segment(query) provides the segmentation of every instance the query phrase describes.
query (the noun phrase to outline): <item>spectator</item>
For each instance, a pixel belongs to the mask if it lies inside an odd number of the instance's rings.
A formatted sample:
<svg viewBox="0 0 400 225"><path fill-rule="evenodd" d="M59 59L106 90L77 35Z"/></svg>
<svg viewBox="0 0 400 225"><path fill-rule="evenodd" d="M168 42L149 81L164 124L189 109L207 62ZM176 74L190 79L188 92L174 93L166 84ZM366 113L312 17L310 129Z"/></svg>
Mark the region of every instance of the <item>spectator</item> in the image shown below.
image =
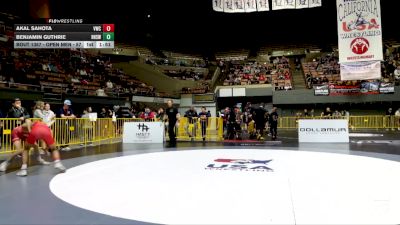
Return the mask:
<svg viewBox="0 0 400 225"><path fill-rule="evenodd" d="M99 113L99 118L110 118L108 114L107 115L107 111L105 107L104 106L101 110L100 115Z"/></svg>
<svg viewBox="0 0 400 225"><path fill-rule="evenodd" d="M73 111L71 107L70 107L72 104L70 100L65 100L64 103L63 107L59 110L59 114L61 118L72 119L76 118L76 116L75 116Z"/></svg>
<svg viewBox="0 0 400 225"><path fill-rule="evenodd" d="M252 140L256 138L257 136L255 121L253 119L251 113L248 118L248 126L247 130L249 137L250 140Z"/></svg>
<svg viewBox="0 0 400 225"><path fill-rule="evenodd" d="M306 76L306 80L307 88L311 89L312 87L312 78L310 74L307 74Z"/></svg>
<svg viewBox="0 0 400 225"><path fill-rule="evenodd" d="M350 115L349 111L345 109L344 109L341 114L343 115L341 116L347 117L345 118L349 119Z"/></svg>
<svg viewBox="0 0 400 225"><path fill-rule="evenodd" d="M157 118L157 120L162 122L166 121L166 115L163 108L159 108L156 118Z"/></svg>
<svg viewBox="0 0 400 225"><path fill-rule="evenodd" d="M336 118L339 118L343 115L337 110L336 109L332 115L332 116Z"/></svg>
<svg viewBox="0 0 400 225"><path fill-rule="evenodd" d="M314 117L314 109L311 109L310 114L311 117Z"/></svg>
<svg viewBox="0 0 400 225"><path fill-rule="evenodd" d="M391 107L387 109L389 110L386 111L386 116L393 116L394 114L394 113Z"/></svg>
<svg viewBox="0 0 400 225"><path fill-rule="evenodd" d="M59 110L59 115L60 117L66 119L70 119L65 121L65 129L67 129L67 132L63 133L66 135L62 138L64 139L63 142L68 143L69 143L70 138L72 135L72 133L69 128L72 124L71 125L72 121L68 121L71 119L75 119L76 117L71 107L70 107L72 104L70 100L65 100L64 103L63 107ZM63 145L61 149L62 150L67 151L71 150L68 145Z"/></svg>
<svg viewBox="0 0 400 225"><path fill-rule="evenodd" d="M54 124L56 115L55 114L50 108L50 104L48 103L47 102L44 106L44 109L42 113L43 113L43 122L47 124L48 127L50 127Z"/></svg>
<svg viewBox="0 0 400 225"><path fill-rule="evenodd" d="M67 90L67 94L76 94L77 92L77 90L74 84L75 83L71 83L69 84L68 85Z"/></svg>
<svg viewBox="0 0 400 225"><path fill-rule="evenodd" d="M104 89L102 87L98 87L100 88L96 90L96 95L99 96L107 96Z"/></svg>
<svg viewBox="0 0 400 225"><path fill-rule="evenodd" d="M83 122L83 133L81 137L83 141L88 143L89 146L93 146L93 127L92 123L89 119L90 117L90 113L92 113L92 109L91 107L87 107L83 112L83 114L81 117L82 119L86 119ZM80 145L83 146L83 144Z"/></svg>
<svg viewBox="0 0 400 225"><path fill-rule="evenodd" d="M332 116L332 112L330 108L331 107L328 107L325 109L326 110L321 113L321 117L331 117Z"/></svg>
<svg viewBox="0 0 400 225"><path fill-rule="evenodd" d="M309 117L310 115L307 109L304 109L304 113L302 114L306 117Z"/></svg>
<svg viewBox="0 0 400 225"><path fill-rule="evenodd" d="M189 110L185 112L185 113L184 117L188 118L188 122L186 128L185 126L186 131L189 136L189 137L193 137L196 132L196 129L195 118L198 118L198 115L194 107L192 105Z"/></svg>
<svg viewBox="0 0 400 225"><path fill-rule="evenodd" d="M39 118L43 120L44 116L42 110L43 112L44 106L44 102L42 101L37 101L35 106L34 109L33 117L35 118Z"/></svg>
<svg viewBox="0 0 400 225"><path fill-rule="evenodd" d="M400 132L400 107L395 113L396 120L397 122L397 127L399 128L397 128Z"/></svg>
<svg viewBox="0 0 400 225"><path fill-rule="evenodd" d="M107 90L108 89L113 89L114 87L113 82L112 84L111 80L108 80L106 83Z"/></svg>
<svg viewBox="0 0 400 225"><path fill-rule="evenodd" d="M144 112L141 113L140 118L145 120L146 121L153 121L155 118L155 113L150 110L150 108L146 107Z"/></svg>
<svg viewBox="0 0 400 225"><path fill-rule="evenodd" d="M394 76L396 80L400 80L400 66L398 66L394 72Z"/></svg>
<svg viewBox="0 0 400 225"><path fill-rule="evenodd" d="M17 118L20 120L16 123L19 125L27 119L31 118L30 117L30 115L26 109L21 105L21 101L19 98L15 98L12 107L9 111L7 115L7 118Z"/></svg>
<svg viewBox="0 0 400 225"><path fill-rule="evenodd" d="M119 118L135 118L135 115L132 113L131 112L129 108L125 106L114 106L114 111L117 113L115 113L118 119Z"/></svg>

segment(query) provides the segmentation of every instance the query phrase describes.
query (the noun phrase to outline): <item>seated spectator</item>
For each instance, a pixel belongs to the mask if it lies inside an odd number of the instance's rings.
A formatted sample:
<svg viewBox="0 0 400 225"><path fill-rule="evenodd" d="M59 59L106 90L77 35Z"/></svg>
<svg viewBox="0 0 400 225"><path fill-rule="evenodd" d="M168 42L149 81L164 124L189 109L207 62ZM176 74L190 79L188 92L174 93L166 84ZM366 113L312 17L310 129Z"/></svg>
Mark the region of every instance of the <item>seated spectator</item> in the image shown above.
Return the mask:
<svg viewBox="0 0 400 225"><path fill-rule="evenodd" d="M101 87L100 88L96 90L96 95L99 96L107 96L104 89Z"/></svg>
<svg viewBox="0 0 400 225"><path fill-rule="evenodd" d="M400 66L399 66L395 69L394 73L394 77L396 80L400 80Z"/></svg>
<svg viewBox="0 0 400 225"><path fill-rule="evenodd" d="M77 89L74 85L74 83L70 83L67 88L66 93L69 94L76 94L77 93Z"/></svg>
<svg viewBox="0 0 400 225"><path fill-rule="evenodd" d="M106 83L107 90L108 89L113 89L114 86L112 82L110 81L112 80L108 80Z"/></svg>
<svg viewBox="0 0 400 225"><path fill-rule="evenodd" d="M150 110L150 108L146 107L144 113L143 111L140 115L140 118L145 120L146 121L153 121L156 117L155 118L155 113Z"/></svg>

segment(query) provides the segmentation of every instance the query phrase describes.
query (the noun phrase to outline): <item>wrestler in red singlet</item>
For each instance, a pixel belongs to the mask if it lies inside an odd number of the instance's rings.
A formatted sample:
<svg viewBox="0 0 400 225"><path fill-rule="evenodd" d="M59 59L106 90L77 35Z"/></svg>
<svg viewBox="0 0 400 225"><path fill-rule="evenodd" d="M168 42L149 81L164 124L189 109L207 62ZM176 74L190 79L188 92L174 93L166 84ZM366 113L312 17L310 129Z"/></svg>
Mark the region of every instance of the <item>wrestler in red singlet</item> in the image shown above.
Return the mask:
<svg viewBox="0 0 400 225"><path fill-rule="evenodd" d="M4 162L0 164L0 172L4 172L6 171L8 166L12 159L19 155L21 155L24 151L23 147L23 143L25 142L29 135L29 131L27 126L22 126L22 125L13 129L11 134L12 140L12 142L15 148L15 152L8 157ZM50 163L46 161L41 157L39 149L37 149L39 153L37 157L38 162L41 164L45 165L49 165ZM23 164L21 168L22 169L26 169L27 166Z"/></svg>
<svg viewBox="0 0 400 225"><path fill-rule="evenodd" d="M31 131L28 136L26 142L33 145L34 144L39 140L43 140L46 144L47 146L54 145L55 143L55 141L53 137L50 129L45 123L38 121L36 122L34 122L32 126Z"/></svg>
<svg viewBox="0 0 400 225"><path fill-rule="evenodd" d="M36 148L38 147L35 143L40 140L42 140L46 143L47 147L52 154L54 162L54 167L61 172L65 172L66 168L62 164L60 160L60 156L59 152L56 147L55 141L53 137L50 129L45 123L41 122L36 122L32 123L32 122L28 120L22 125L27 127L30 131L28 136L25 142L25 148L23 152L23 164L20 171L17 174L17 176L27 176L28 150L32 147Z"/></svg>

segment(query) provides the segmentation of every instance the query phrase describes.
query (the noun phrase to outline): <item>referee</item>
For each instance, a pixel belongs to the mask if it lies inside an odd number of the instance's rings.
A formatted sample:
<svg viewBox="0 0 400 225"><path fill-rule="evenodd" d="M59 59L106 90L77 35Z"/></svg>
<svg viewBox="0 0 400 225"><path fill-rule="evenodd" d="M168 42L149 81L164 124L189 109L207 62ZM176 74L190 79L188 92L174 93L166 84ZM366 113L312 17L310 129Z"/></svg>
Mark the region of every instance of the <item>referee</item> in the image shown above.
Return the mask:
<svg viewBox="0 0 400 225"><path fill-rule="evenodd" d="M168 117L168 128L169 142L169 146L167 147L176 147L176 139L175 126L176 128L179 124L179 121L180 115L177 109L173 107L173 102L172 100L168 100L167 102L167 106L166 113Z"/></svg>

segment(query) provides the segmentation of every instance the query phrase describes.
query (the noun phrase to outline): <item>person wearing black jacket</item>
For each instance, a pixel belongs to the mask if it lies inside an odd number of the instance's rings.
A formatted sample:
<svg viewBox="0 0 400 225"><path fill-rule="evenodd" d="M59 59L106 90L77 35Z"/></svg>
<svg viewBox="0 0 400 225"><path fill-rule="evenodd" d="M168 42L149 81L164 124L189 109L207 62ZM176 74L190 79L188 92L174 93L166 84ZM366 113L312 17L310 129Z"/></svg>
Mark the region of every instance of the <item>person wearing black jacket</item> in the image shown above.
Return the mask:
<svg viewBox="0 0 400 225"><path fill-rule="evenodd" d="M227 135L229 140L237 139L241 139L241 128L242 116L240 110L238 106L237 106L232 110L231 110L228 116L227 121Z"/></svg>
<svg viewBox="0 0 400 225"><path fill-rule="evenodd" d="M265 123L266 125L265 117L266 109L265 111L264 106L262 103L255 111L255 115L254 119L255 119L257 133L259 134L259 139L263 137L264 135Z"/></svg>
<svg viewBox="0 0 400 225"><path fill-rule="evenodd" d="M169 147L176 147L176 139L175 126L176 128L179 124L180 115L177 109L173 107L173 102L172 100L168 100L167 104L168 106L166 110L166 114L168 118L168 127L169 143Z"/></svg>
<svg viewBox="0 0 400 225"><path fill-rule="evenodd" d="M200 124L201 124L201 128L202 138L204 142L206 138L206 134L208 122L208 118L211 117L211 113L206 111L206 107L202 107L201 110L201 111L198 116L199 116Z"/></svg>
<svg viewBox="0 0 400 225"><path fill-rule="evenodd" d="M272 140L276 140L277 136L278 119L278 116L277 109L275 106L272 110L272 111L269 118L270 127L270 131L272 138Z"/></svg>
<svg viewBox="0 0 400 225"><path fill-rule="evenodd" d="M31 118L30 117L30 115L28 111L23 107L22 106L21 101L19 98L15 98L11 108L8 112L7 114L7 118L17 118L20 120L16 123L19 125L27 119Z"/></svg>

